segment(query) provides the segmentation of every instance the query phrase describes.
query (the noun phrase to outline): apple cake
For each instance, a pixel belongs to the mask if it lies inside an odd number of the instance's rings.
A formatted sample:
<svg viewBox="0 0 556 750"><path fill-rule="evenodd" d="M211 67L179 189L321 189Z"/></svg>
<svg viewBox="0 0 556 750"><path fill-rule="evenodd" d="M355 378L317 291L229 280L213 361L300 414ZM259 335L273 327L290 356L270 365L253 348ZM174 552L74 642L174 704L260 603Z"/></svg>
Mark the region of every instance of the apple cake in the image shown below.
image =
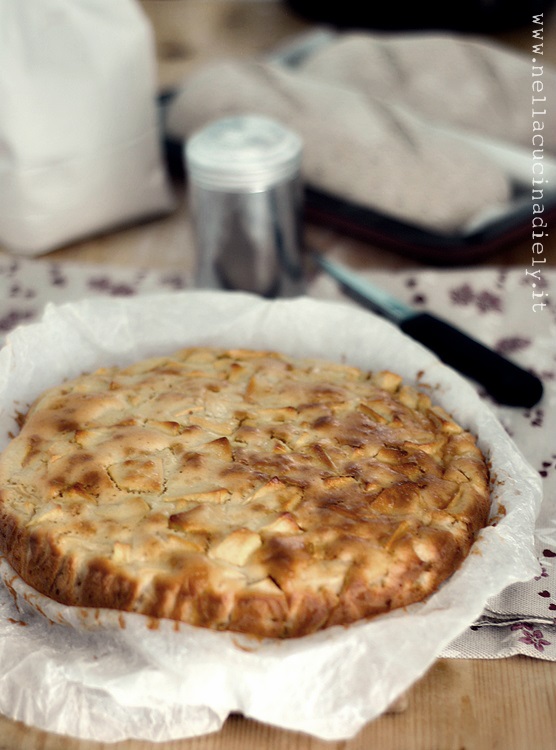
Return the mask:
<svg viewBox="0 0 556 750"><path fill-rule="evenodd" d="M204 627L275 638L298 637L335 625L345 625L423 600L454 572L468 554L477 532L486 524L490 508L488 465L473 436L425 394L389 371L369 372L349 365L264 351L198 347L120 367L100 368L45 391L21 420L21 428L0 457L0 549L19 576L39 592L63 604L136 612Z"/></svg>

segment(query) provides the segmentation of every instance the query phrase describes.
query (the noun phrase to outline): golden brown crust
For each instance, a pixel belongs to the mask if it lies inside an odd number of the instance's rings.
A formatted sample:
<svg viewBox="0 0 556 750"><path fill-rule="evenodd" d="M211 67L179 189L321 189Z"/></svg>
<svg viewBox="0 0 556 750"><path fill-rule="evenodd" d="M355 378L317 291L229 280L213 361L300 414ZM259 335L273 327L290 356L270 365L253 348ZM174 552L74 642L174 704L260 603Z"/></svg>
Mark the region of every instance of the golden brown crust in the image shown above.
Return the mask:
<svg viewBox="0 0 556 750"><path fill-rule="evenodd" d="M20 432L0 458L0 547L21 578L46 595L64 604L115 608L202 626L272 637L298 637L335 624L345 624L423 599L440 585L465 558L478 530L486 523L489 507L488 469L473 437L454 422L448 414L392 373L366 373L350 366L255 351L200 348L186 349L171 357L146 360L127 368L105 368L49 390L31 407Z"/></svg>

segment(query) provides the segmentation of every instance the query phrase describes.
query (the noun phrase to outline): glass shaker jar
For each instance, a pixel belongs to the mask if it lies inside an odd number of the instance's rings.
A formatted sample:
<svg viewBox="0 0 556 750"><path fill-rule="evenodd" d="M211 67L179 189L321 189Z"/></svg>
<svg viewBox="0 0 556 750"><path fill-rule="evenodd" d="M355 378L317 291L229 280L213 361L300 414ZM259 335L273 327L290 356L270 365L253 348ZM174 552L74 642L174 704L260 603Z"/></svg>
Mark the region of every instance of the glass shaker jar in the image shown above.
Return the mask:
<svg viewBox="0 0 556 750"><path fill-rule="evenodd" d="M201 288L223 288L253 292L267 297L290 296L301 293L303 289L300 234L302 194L300 175L302 141L298 135L270 118L257 115L247 115L223 118L209 124L191 137L185 145L185 160L189 183L190 203L196 236L197 262L195 285Z"/></svg>

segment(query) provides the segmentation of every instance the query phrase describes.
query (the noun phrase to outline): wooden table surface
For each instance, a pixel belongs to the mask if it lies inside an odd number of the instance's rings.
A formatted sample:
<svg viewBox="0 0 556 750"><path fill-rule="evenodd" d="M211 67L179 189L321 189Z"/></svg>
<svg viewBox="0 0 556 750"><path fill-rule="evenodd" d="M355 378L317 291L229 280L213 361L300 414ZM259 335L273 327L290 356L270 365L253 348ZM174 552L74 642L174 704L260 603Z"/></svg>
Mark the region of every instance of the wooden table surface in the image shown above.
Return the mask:
<svg viewBox="0 0 556 750"><path fill-rule="evenodd" d="M439 660L409 691L398 712L388 714L368 724L353 740L327 743L299 734L280 730L239 717L230 717L220 732L200 738L155 744L136 740L107 745L48 734L0 716L0 750L98 750L109 747L119 750L266 750L492 750L556 750L556 663L519 657L500 660ZM177 85L189 71L209 59L227 54L251 56L264 52L295 33L308 29L309 25L275 0L145 0L141 3L154 25L159 65L159 83L162 90ZM194 258L192 236L185 200L171 216L54 251L44 258L69 263L110 263L120 266L188 269ZM316 226L308 226L307 230L311 244L325 251L332 247L354 266L399 269L426 267L421 263ZM531 260L531 240L527 238L477 263L528 268ZM545 61L556 61L556 23L545 26ZM502 42L529 50L530 29L502 34ZM556 265L556 231L545 243L545 254L549 265Z"/></svg>

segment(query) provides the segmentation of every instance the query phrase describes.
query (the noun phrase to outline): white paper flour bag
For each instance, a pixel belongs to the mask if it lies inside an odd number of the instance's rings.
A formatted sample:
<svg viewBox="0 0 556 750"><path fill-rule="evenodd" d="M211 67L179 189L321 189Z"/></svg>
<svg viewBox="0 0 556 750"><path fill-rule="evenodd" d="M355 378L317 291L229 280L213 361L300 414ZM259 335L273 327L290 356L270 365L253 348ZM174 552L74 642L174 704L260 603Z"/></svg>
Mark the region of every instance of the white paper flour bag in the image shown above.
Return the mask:
<svg viewBox="0 0 556 750"><path fill-rule="evenodd" d="M37 255L91 235L171 210L174 201L163 166L156 103L155 60L151 27L136 0L0 0L0 245L17 254Z"/></svg>

